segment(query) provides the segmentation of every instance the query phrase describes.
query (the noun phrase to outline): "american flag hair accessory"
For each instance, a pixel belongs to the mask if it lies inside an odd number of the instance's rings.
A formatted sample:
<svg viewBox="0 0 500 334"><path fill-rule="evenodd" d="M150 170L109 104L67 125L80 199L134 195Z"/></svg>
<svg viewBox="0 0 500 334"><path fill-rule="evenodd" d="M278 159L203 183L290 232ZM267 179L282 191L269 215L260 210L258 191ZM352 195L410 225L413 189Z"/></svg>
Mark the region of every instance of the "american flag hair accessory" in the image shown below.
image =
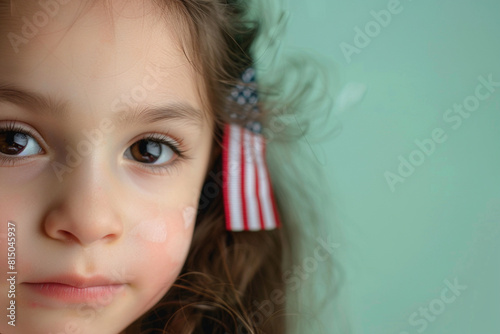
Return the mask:
<svg viewBox="0 0 500 334"><path fill-rule="evenodd" d="M226 229L232 231L252 231L278 229L281 225L266 162L266 142L264 136L260 134L262 127L260 122L248 119L244 127L233 123L225 125L223 133L222 161L223 179L223 193L226 222ZM243 113L229 115L234 118L244 119L250 113L260 113L258 106L258 99L254 69L250 67L245 70L241 76L241 84L234 85L229 98L242 108Z"/></svg>
<svg viewBox="0 0 500 334"><path fill-rule="evenodd" d="M281 227L265 158L265 140L263 136L235 124L226 124L224 129L222 158L223 172L223 193L226 222L226 229L233 231L248 231L269 230Z"/></svg>

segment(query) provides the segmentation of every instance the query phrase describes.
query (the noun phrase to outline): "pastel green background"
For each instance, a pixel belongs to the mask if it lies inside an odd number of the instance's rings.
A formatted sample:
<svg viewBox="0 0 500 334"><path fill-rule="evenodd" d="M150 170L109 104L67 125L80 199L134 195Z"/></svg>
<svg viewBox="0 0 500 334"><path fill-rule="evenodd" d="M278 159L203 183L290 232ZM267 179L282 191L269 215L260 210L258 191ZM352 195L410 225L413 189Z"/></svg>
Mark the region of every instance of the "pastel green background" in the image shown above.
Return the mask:
<svg viewBox="0 0 500 334"><path fill-rule="evenodd" d="M286 4L290 16L283 48L310 51L329 63L332 81L340 88L331 90L332 97L336 97L335 122L342 129L337 135L315 148L326 156L325 168L332 191L332 233L341 246L335 255L345 273L342 289L335 299L338 305L329 307L322 316L323 333L384 334L500 333L500 86L457 126L442 117L454 105L472 101L480 76L500 82L500 2L492 0L461 0L455 1L401 0L399 13L392 15L391 22L377 32L373 30L370 44L353 54L350 63L341 50L340 43L354 44L356 26L363 30L374 18L369 12L388 9L388 1L287 0ZM446 137L404 181L395 185L392 191L384 175L387 171L397 173L400 155L407 159L419 149L415 141L431 138L432 132L440 128ZM444 303L441 294L447 280L452 284L455 279L466 288L450 303ZM433 308L428 319L419 313L420 307Z"/></svg>

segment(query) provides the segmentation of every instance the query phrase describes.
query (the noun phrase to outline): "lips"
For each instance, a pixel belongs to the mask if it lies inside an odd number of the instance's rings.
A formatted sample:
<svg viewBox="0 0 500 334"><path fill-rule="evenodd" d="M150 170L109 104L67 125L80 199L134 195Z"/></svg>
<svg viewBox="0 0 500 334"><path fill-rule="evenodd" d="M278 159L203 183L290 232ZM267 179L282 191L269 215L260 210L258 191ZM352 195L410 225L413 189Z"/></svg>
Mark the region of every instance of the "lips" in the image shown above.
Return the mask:
<svg viewBox="0 0 500 334"><path fill-rule="evenodd" d="M114 300L117 295L125 289L125 284L102 276L85 277L74 275L66 275L38 280L31 282L24 282L21 284L38 297L44 297L41 299L47 299L58 302L73 304L91 303L102 306L108 305Z"/></svg>

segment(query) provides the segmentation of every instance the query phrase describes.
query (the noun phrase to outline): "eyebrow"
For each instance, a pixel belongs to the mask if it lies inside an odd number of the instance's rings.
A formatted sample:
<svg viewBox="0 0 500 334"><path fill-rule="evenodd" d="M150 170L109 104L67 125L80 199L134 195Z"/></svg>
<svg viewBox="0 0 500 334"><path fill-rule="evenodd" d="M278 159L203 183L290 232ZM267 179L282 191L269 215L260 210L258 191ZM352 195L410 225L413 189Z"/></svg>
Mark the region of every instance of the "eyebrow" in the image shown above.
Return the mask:
<svg viewBox="0 0 500 334"><path fill-rule="evenodd" d="M121 108L113 113L113 120L115 120L117 125L127 125L136 123L145 124L151 124L163 121L168 121L177 120L184 121L197 127L201 127L205 116L202 111L185 102L175 102L160 106L147 107L149 106L128 107L129 111ZM61 118L68 117L68 103L62 102L36 92L23 89L10 85L0 85L0 102L5 101L26 107L26 110L34 113ZM119 105L126 105L124 102Z"/></svg>
<svg viewBox="0 0 500 334"><path fill-rule="evenodd" d="M115 116L118 120L118 124L126 125L138 123L143 124L150 124L165 121L169 121L173 120L184 121L197 127L202 127L204 116L200 110L193 107L189 103L175 102L159 107L155 106L151 107L138 107L130 112L124 111L117 112Z"/></svg>

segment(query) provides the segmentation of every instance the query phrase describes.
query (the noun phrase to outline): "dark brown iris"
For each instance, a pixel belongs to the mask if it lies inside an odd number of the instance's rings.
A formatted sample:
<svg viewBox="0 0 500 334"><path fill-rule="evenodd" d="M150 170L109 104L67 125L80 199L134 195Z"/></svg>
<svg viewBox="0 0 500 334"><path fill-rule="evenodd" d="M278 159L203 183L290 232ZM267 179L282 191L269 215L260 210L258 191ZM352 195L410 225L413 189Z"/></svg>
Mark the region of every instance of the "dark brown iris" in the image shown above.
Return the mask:
<svg viewBox="0 0 500 334"><path fill-rule="evenodd" d="M22 133L10 131L0 132L0 153L8 155L16 155L21 153L26 147L28 143L28 136Z"/></svg>
<svg viewBox="0 0 500 334"><path fill-rule="evenodd" d="M140 140L131 146L130 152L133 158L137 161L145 163L153 163L158 160L161 154L161 144L150 140Z"/></svg>

